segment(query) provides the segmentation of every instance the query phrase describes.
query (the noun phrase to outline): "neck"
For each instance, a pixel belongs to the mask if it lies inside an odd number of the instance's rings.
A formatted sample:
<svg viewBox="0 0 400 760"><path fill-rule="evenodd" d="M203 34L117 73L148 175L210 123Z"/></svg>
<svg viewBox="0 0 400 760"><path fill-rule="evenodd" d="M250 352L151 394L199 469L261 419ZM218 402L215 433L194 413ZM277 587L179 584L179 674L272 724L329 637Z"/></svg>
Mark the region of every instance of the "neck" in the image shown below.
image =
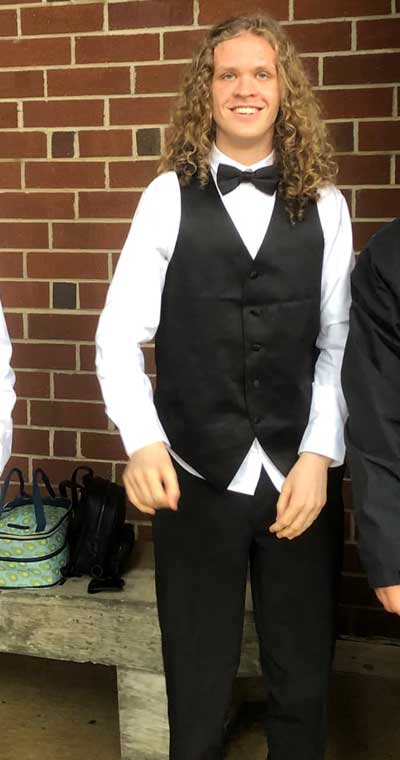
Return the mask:
<svg viewBox="0 0 400 760"><path fill-rule="evenodd" d="M245 166L250 166L259 162L266 158L271 153L273 148L272 144L272 140L267 140L261 144L259 143L253 146L249 146L248 144L238 144L234 145L229 141L225 141L223 137L217 134L215 143L217 148L225 155L241 164Z"/></svg>

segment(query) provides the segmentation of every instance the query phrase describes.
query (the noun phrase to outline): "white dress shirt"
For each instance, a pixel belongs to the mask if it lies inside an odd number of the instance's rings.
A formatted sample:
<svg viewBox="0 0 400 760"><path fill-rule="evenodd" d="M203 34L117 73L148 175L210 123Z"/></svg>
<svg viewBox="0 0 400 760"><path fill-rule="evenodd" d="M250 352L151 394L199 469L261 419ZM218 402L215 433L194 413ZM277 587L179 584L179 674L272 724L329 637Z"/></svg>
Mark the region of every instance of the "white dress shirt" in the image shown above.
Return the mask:
<svg viewBox="0 0 400 760"><path fill-rule="evenodd" d="M175 172L167 172L156 178L143 193L117 266L100 319L96 337L97 350L96 365L108 415L119 428L126 451L129 456L142 447L158 441L164 442L176 460L190 472L201 477L187 462L183 462L172 450L155 408L150 380L144 373L144 360L140 345L153 339L158 328L162 295L166 272L175 248L181 220L181 200L179 182ZM323 188L317 205L324 237L324 246L321 291L320 332L316 343L320 351L315 369L309 421L298 452L308 451L328 456L336 466L343 462L345 450L343 432L347 411L340 383L340 373L344 348L347 336L350 299L350 274L353 264L351 222L344 197L334 186ZM249 182L220 197L253 260L259 250L272 216L275 198L262 192ZM228 489L253 495L263 466L279 492L285 479L256 438ZM273 153L249 168L222 154L215 145L210 158L212 176L215 180L219 162L243 169L256 169L273 163Z"/></svg>
<svg viewBox="0 0 400 760"><path fill-rule="evenodd" d="M15 376L10 366L11 350L11 346L1 304L0 302L0 476L10 456L12 441L12 422L11 415L15 402L15 394L13 389L15 381Z"/></svg>

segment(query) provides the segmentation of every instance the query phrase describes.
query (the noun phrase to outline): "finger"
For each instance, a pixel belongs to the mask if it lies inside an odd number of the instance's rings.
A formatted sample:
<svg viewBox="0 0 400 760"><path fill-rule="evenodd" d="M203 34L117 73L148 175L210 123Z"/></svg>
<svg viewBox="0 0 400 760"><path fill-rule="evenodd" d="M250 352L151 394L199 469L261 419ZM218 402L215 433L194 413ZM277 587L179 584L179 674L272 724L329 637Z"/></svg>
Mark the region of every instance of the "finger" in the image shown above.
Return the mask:
<svg viewBox="0 0 400 760"><path fill-rule="evenodd" d="M167 499L167 503L170 508L174 510L178 510L178 503L180 496L180 490L178 480L174 466L173 466L171 462L171 465L163 469L162 476L162 480Z"/></svg>
<svg viewBox="0 0 400 760"><path fill-rule="evenodd" d="M155 508L165 508L169 507L167 495L164 488L160 471L156 470L147 470L144 476L144 491L146 494L145 503Z"/></svg>
<svg viewBox="0 0 400 760"><path fill-rule="evenodd" d="M131 504L140 511L148 514L155 515L155 509L142 502L135 489L129 484L125 484L125 488L127 495L127 497Z"/></svg>
<svg viewBox="0 0 400 760"><path fill-rule="evenodd" d="M311 521L305 520L302 516L302 518L295 520L289 527L284 529L280 531L276 534L278 538L286 538L292 540L297 537L301 535L307 528L311 523Z"/></svg>
<svg viewBox="0 0 400 760"><path fill-rule="evenodd" d="M291 488L289 484L285 483L283 486L281 493L278 499L276 507L277 515L278 517L287 509L291 496L291 492L292 494Z"/></svg>
<svg viewBox="0 0 400 760"><path fill-rule="evenodd" d="M270 528L271 532L276 533L283 530L288 529L292 526L293 522L298 518L300 513L303 511L304 507L302 504L296 503L291 502L285 511L282 516L278 517L275 523Z"/></svg>

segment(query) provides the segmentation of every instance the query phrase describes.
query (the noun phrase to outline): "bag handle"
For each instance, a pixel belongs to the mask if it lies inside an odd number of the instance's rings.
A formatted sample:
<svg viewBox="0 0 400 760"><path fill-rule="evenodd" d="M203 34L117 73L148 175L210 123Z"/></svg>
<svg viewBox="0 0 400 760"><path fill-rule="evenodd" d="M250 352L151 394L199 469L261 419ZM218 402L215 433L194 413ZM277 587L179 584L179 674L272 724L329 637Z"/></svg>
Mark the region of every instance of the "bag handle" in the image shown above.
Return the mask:
<svg viewBox="0 0 400 760"><path fill-rule="evenodd" d="M40 476L51 498L56 498L56 495L52 487L49 478L41 467L35 469L33 476L33 482L32 495L36 519L36 528L37 532L41 532L45 530L46 526L46 518L44 510L38 482Z"/></svg>
<svg viewBox="0 0 400 760"><path fill-rule="evenodd" d="M25 498L29 498L29 495L26 493L24 479L22 471L18 468L14 467L8 473L1 488L0 495L0 511L3 509L6 503L6 498L8 490L13 474L16 473L18 477L20 486L20 490L19 497L17 497L16 501Z"/></svg>
<svg viewBox="0 0 400 760"><path fill-rule="evenodd" d="M82 471L86 472L90 477L90 479L93 479L94 473L93 469L87 466L79 466L73 471L70 481L69 479L61 481L59 484L59 491L61 495L65 498L67 497L67 488L71 488L72 502L75 507L78 500L78 491L85 491L85 485L78 482L78 473Z"/></svg>

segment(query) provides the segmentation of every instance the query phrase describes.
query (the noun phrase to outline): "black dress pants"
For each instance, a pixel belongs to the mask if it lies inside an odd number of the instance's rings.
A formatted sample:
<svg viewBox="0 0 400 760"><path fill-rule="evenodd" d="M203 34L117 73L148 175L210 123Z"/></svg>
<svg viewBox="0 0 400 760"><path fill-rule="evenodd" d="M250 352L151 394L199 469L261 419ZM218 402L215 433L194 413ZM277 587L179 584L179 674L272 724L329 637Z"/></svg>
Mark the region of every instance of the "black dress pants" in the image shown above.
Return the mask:
<svg viewBox="0 0 400 760"><path fill-rule="evenodd" d="M217 491L205 481L189 474L175 463L181 490L178 512L159 510L153 519L157 596L167 688L170 729L170 760L218 760L222 759L223 726L240 657L247 571L249 563L261 662L269 691L267 730L270 760L323 760L325 739L327 691L334 643L336 586L341 562L343 512L340 492L341 470L330 470L328 501L315 523L301 536L291 541L277 538L267 531L275 518L278 493L263 470L255 496Z"/></svg>

